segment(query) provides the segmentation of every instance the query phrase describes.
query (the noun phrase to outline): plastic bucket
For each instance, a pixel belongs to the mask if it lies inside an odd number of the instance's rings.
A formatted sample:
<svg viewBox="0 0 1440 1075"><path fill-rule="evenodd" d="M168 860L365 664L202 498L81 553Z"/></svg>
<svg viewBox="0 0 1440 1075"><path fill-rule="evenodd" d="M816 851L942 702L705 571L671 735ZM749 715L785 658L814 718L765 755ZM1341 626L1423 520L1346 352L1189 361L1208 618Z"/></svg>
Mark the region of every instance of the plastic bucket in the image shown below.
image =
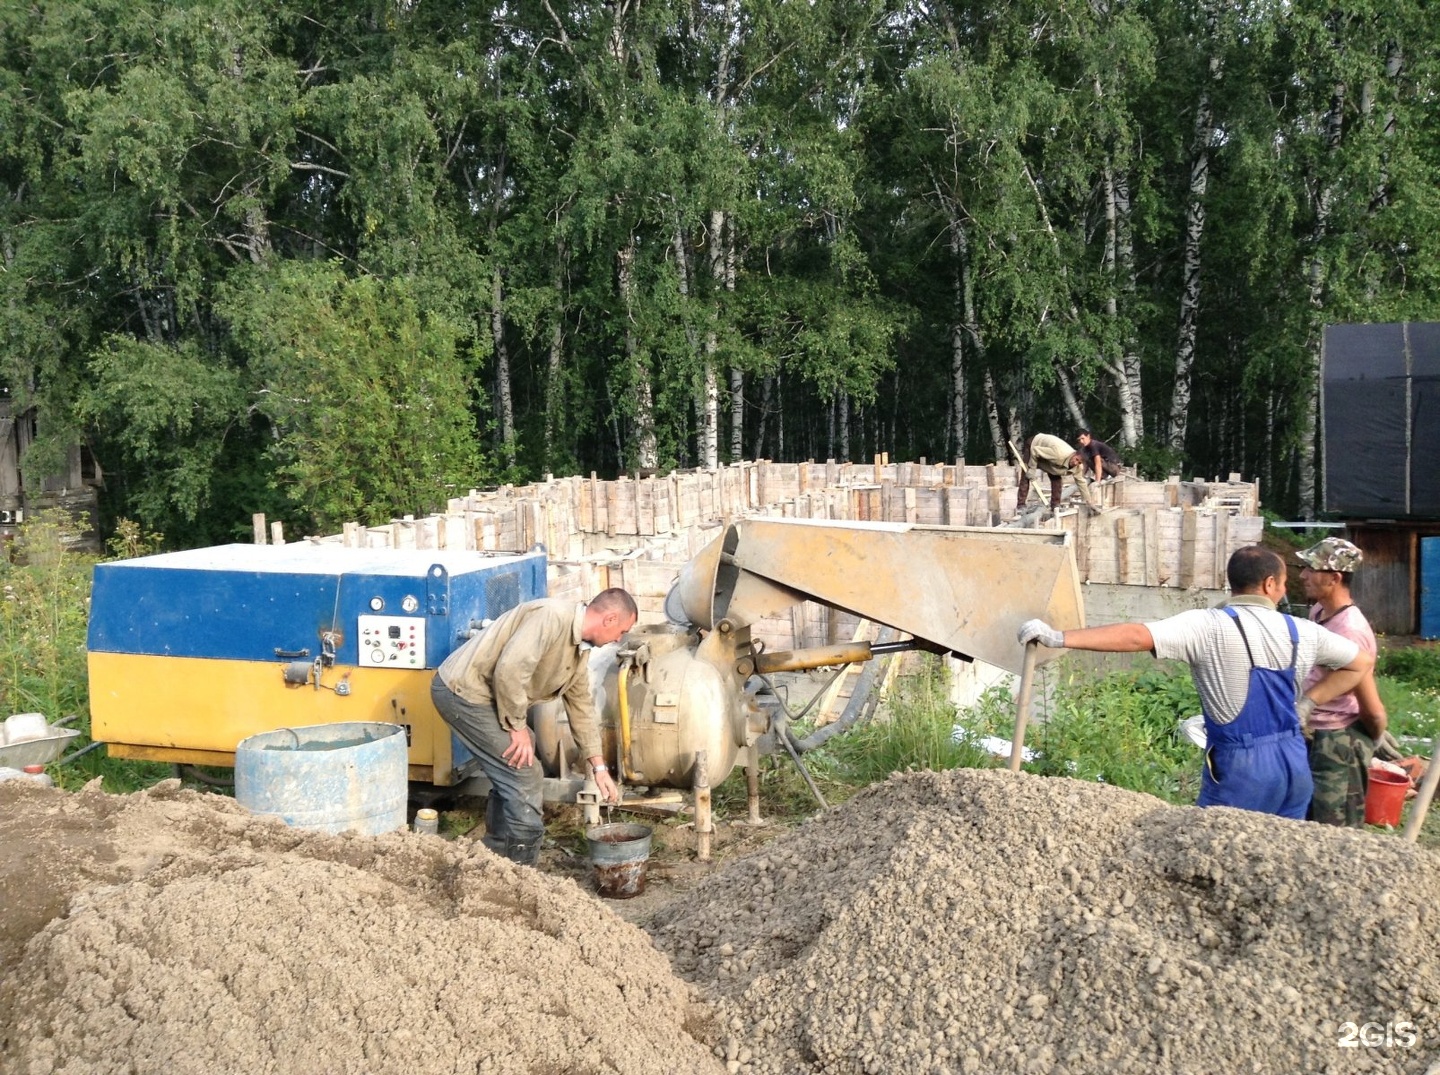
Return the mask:
<svg viewBox="0 0 1440 1075"><path fill-rule="evenodd" d="M408 751L403 727L387 723L349 722L296 728L284 728L248 737L237 746L235 760L235 795L238 802L256 814L277 816L292 827L335 833L350 831L373 835L405 828L408 792Z"/></svg>
<svg viewBox="0 0 1440 1075"><path fill-rule="evenodd" d="M646 867L651 848L652 829L647 825L626 823L613 823L593 827L587 830L586 835L598 893L604 898L625 899L639 895L644 891L646 879Z"/></svg>
<svg viewBox="0 0 1440 1075"><path fill-rule="evenodd" d="M1411 786L1408 777L1382 769L1373 768L1368 771L1368 787L1365 802L1364 820L1366 824L1384 825L1394 827L1400 824L1402 809L1407 794Z"/></svg>

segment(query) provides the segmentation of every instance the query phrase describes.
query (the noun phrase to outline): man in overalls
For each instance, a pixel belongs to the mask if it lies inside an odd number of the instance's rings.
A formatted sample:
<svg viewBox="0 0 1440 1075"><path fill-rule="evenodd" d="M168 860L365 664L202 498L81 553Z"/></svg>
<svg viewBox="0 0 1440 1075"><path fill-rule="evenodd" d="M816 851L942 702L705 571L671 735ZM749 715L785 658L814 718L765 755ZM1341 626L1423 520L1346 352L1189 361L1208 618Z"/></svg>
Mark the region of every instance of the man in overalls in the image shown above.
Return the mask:
<svg viewBox="0 0 1440 1075"><path fill-rule="evenodd" d="M1283 559L1257 544L1236 550L1226 566L1232 597L1220 608L1190 610L1154 623L1124 623L1061 632L1040 620L1028 620L1017 632L1021 644L1035 641L1049 647L1108 652L1151 652L1155 657L1187 661L1203 705L1207 749L1198 806L1230 806L1304 820L1313 789L1302 725L1314 708L1351 690L1370 669L1374 660L1354 643L1314 623L1277 612L1276 603L1285 595L1287 570ZM1334 670L1300 694L1300 687L1311 668L1317 665Z"/></svg>

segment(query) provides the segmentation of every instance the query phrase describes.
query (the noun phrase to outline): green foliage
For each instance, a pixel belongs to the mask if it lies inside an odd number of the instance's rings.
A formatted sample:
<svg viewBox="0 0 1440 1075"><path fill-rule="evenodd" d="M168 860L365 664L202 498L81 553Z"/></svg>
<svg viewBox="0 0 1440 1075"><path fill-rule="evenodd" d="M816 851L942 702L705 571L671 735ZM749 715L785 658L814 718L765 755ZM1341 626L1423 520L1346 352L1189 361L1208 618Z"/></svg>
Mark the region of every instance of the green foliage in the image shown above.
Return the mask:
<svg viewBox="0 0 1440 1075"><path fill-rule="evenodd" d="M958 767L988 767L994 763L989 755L969 739L956 736L956 710L948 698L943 664L937 659L927 658L923 671L899 678L886 703L888 718L872 720L831 741L826 747L846 780L862 786L885 779L891 773L912 770L942 771Z"/></svg>
<svg viewBox="0 0 1440 1075"><path fill-rule="evenodd" d="M123 336L109 336L89 359L90 380L77 399L77 415L104 440L112 467L132 491L128 507L144 524L164 530L193 522L210 504L227 433L243 420L247 403L242 369L206 353L195 339L172 345L152 343Z"/></svg>
<svg viewBox="0 0 1440 1075"><path fill-rule="evenodd" d="M1397 736L1431 739L1440 734L1440 649L1432 645L1419 645L1408 647L1382 646L1378 652L1376 667L1376 684L1389 716L1389 730Z"/></svg>
<svg viewBox="0 0 1440 1075"><path fill-rule="evenodd" d="M1058 676L1055 682L1037 685L1037 711L1028 727L1026 747L1036 756L1023 767L1029 772L1103 782L1151 794L1174 803L1193 803L1199 790L1199 751L1177 731L1177 722L1200 712L1199 699L1186 669L1159 666L1097 675L1088 671L1067 669L1045 674ZM962 733L973 741L985 735L1011 740L1014 729L1015 701L1007 689L992 689L958 718Z"/></svg>
<svg viewBox="0 0 1440 1075"><path fill-rule="evenodd" d="M337 265L287 263L240 275L222 290L219 309L231 323L255 385L256 405L276 430L270 452L279 488L318 528L334 530L350 519L374 524L403 513L439 509L450 491L474 483L482 468L469 404L474 396L463 345L466 327L421 307L413 280L347 276Z"/></svg>
<svg viewBox="0 0 1440 1075"><path fill-rule="evenodd" d="M1406 647L1384 647L1379 651L1375 674L1403 682L1416 689L1429 690L1440 690L1440 648L1425 645Z"/></svg>
<svg viewBox="0 0 1440 1075"><path fill-rule="evenodd" d="M65 511L49 509L35 514L21 530L12 559L0 557L0 585L4 585L0 607L0 712L41 712L52 722L64 716L86 714L88 701L84 642L88 621L89 572L94 560L65 551L78 535L73 519Z"/></svg>
<svg viewBox="0 0 1440 1075"><path fill-rule="evenodd" d="M116 521L113 534L107 541L107 548L112 559L130 559L151 554L159 551L163 545L163 535L157 532L147 532L135 521L122 518Z"/></svg>
<svg viewBox="0 0 1440 1075"><path fill-rule="evenodd" d="M1432 120L1438 32L1424 5L1064 5L897 5L871 0L726 4L480 5L459 18L445 5L332 4L322 19L295 4L85 2L8 7L0 26L0 371L15 404L42 409L25 472L39 476L83 434L107 473L106 508L184 545L232 537L258 509L300 531L427 509L445 484L473 485L543 470L616 473L652 435L660 464L687 465L709 457L703 430L713 406L723 431L738 404L743 456L992 458L992 413L1032 430L1073 425L1061 384L1072 385L1090 426L1123 431L1118 385L1137 376L1135 444L1117 445L1150 478L1177 472L1263 474L1268 502L1293 509L1312 434L1318 333L1323 322L1440 318L1440 130ZM1199 294L1184 455L1164 447L1177 372L1177 312ZM1214 110L1203 199L1192 191L1200 101ZM1187 228L1205 208L1200 265L1185 264ZM420 424L437 442L416 448Z"/></svg>

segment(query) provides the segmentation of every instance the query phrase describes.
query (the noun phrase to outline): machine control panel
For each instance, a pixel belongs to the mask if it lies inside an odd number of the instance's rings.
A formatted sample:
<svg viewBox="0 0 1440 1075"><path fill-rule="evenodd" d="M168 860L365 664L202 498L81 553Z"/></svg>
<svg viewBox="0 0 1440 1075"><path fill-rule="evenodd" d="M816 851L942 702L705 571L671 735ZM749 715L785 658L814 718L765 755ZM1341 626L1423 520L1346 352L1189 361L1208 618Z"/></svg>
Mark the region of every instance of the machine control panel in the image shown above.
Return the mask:
<svg viewBox="0 0 1440 1075"><path fill-rule="evenodd" d="M358 619L359 663L363 666L381 666L395 668L414 669L425 667L426 653L425 622L424 617L406 617L371 615L360 615Z"/></svg>

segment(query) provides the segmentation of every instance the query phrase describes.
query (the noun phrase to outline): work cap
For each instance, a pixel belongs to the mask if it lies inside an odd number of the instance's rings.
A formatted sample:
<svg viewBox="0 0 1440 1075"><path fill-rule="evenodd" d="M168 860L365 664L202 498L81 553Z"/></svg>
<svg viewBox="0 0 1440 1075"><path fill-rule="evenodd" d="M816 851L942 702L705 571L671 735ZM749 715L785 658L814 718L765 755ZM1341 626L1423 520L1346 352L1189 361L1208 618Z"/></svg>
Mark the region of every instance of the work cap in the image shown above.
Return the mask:
<svg viewBox="0 0 1440 1075"><path fill-rule="evenodd" d="M1352 572L1360 566L1363 560L1363 553L1355 544L1340 538L1326 538L1310 548L1296 553L1297 559L1311 568L1316 570L1340 572Z"/></svg>

